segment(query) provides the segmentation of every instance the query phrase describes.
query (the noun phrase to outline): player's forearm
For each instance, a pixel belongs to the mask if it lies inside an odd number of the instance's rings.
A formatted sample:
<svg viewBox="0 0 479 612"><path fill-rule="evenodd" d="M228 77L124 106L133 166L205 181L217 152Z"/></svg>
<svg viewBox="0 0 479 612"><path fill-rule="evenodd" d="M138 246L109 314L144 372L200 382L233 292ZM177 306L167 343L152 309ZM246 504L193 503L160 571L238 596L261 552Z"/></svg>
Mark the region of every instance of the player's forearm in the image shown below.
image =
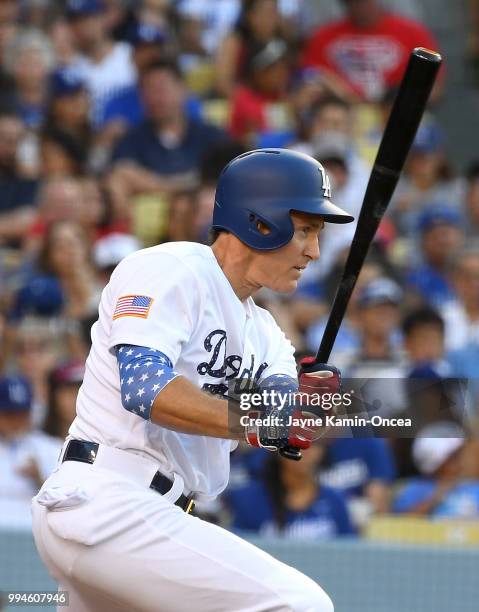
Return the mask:
<svg viewBox="0 0 479 612"><path fill-rule="evenodd" d="M166 428L184 433L231 439L239 439L243 437L242 432L234 434L232 430L234 416L232 412L228 410L228 401L210 396L203 392L182 376L178 376L167 385L157 396L154 401L151 412L151 421Z"/></svg>

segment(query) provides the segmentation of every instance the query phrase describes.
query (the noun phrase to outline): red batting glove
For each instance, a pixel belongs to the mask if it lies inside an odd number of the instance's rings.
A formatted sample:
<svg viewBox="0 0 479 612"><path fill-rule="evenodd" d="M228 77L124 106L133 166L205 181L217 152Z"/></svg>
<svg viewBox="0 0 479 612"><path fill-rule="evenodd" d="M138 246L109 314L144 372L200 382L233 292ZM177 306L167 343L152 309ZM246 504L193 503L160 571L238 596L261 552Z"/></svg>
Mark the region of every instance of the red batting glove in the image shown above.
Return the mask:
<svg viewBox="0 0 479 612"><path fill-rule="evenodd" d="M299 390L301 393L322 395L326 393L331 394L339 393L341 388L341 375L339 370L335 367L328 364L320 363L316 363L314 357L305 357L300 362L301 367L299 377Z"/></svg>

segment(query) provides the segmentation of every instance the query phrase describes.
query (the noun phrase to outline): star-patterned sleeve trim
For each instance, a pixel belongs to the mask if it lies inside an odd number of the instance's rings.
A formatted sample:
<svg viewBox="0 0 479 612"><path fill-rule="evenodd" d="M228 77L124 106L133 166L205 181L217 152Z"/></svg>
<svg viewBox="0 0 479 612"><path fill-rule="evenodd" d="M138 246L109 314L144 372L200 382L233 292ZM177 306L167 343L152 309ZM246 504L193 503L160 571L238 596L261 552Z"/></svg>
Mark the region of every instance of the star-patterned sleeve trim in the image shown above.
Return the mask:
<svg viewBox="0 0 479 612"><path fill-rule="evenodd" d="M279 395L285 395L290 393L294 393L298 391L298 381L286 374L273 374L262 380L259 384L260 390L267 390L268 392L269 403L273 406L276 404L279 405ZM277 391L276 395L270 393L272 390Z"/></svg>
<svg viewBox="0 0 479 612"><path fill-rule="evenodd" d="M120 377L121 400L125 409L146 420L150 419L152 406L156 397L168 383L178 376L173 367L170 359L163 353L155 349L141 346L129 345L119 345L115 347Z"/></svg>

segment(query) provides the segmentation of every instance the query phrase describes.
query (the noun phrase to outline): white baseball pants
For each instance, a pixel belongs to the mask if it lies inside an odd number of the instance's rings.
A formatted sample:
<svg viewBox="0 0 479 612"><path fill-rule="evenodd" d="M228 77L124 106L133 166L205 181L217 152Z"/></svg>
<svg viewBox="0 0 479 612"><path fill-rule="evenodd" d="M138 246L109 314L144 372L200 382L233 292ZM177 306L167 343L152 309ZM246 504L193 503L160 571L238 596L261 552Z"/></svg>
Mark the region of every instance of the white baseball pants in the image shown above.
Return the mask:
<svg viewBox="0 0 479 612"><path fill-rule="evenodd" d="M59 585L59 589L69 591L69 607L57 609L78 612L142 611L147 612L274 612L333 612L332 602L325 592L311 579L229 532L185 513L165 497L133 479L99 465L67 461L47 481L33 501L33 532L40 556Z"/></svg>

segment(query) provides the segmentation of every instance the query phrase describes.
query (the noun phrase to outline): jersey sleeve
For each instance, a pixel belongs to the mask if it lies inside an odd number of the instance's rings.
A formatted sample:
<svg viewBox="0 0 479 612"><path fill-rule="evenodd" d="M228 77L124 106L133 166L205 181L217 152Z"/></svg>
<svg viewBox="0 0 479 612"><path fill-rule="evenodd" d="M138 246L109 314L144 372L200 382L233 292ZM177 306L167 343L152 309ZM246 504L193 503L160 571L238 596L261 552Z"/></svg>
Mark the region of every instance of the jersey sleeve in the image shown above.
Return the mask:
<svg viewBox="0 0 479 612"><path fill-rule="evenodd" d="M144 346L163 352L175 364L185 343L189 341L200 315L201 292L198 281L193 272L177 258L169 254L160 253L153 256L147 255L130 257L120 263L111 278L109 289L109 303L111 312L105 313L113 319L109 341L109 350L120 344Z"/></svg>

